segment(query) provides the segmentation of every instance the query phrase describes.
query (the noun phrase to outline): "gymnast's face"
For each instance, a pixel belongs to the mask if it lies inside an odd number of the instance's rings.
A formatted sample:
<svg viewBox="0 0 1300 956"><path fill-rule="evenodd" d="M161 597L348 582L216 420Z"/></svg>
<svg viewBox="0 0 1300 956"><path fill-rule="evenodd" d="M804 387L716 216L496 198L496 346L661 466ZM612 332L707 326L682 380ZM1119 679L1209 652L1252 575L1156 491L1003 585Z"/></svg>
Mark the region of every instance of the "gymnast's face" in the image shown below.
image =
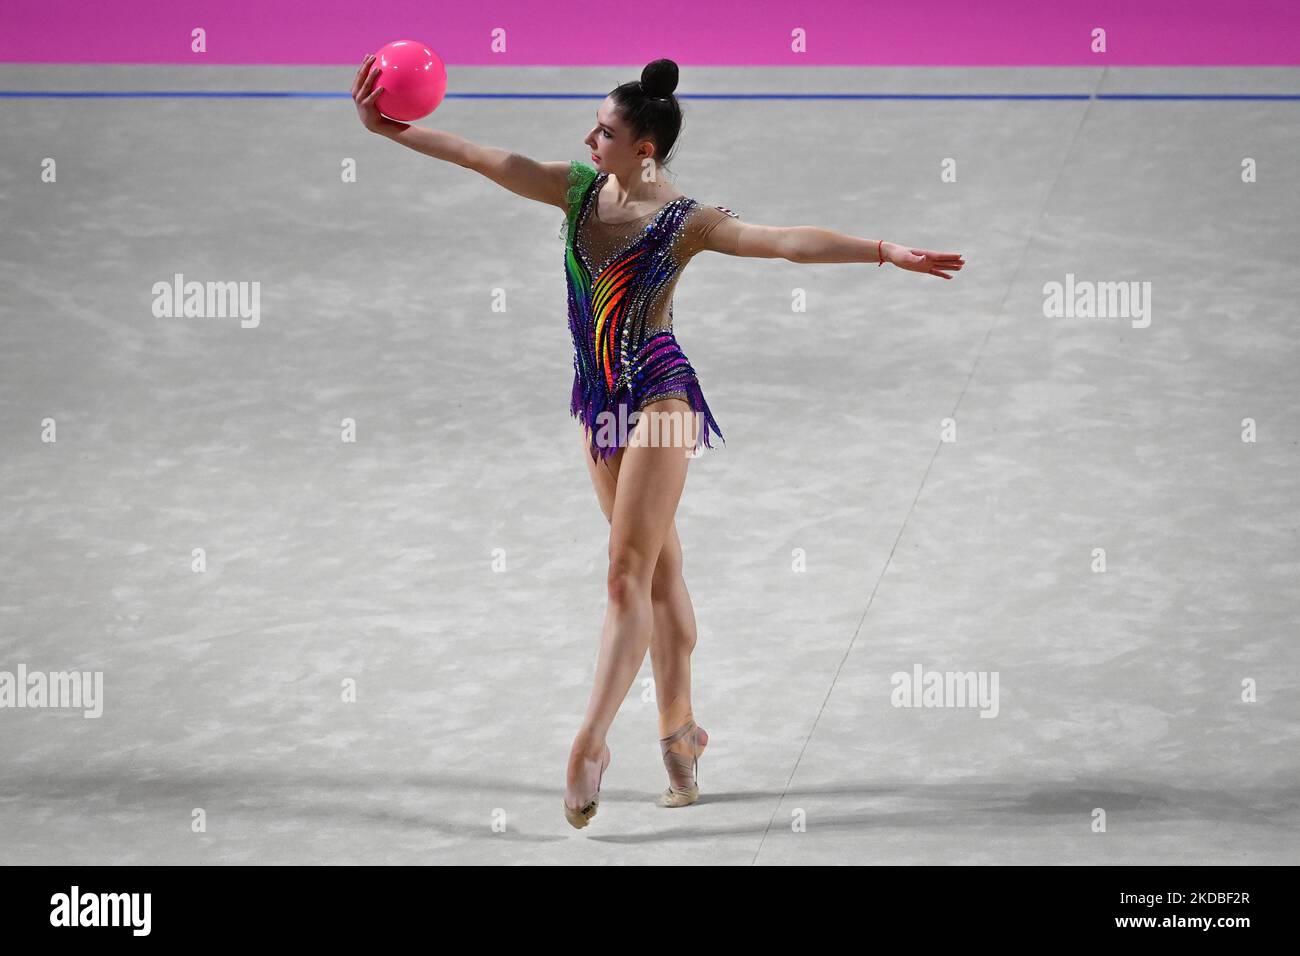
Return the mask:
<svg viewBox="0 0 1300 956"><path fill-rule="evenodd" d="M631 131L621 118L614 100L608 96L596 110L595 125L583 142L592 150L591 163L598 171L613 173L619 180L626 181L640 169L645 159L654 157L654 142L647 138L633 143Z"/></svg>

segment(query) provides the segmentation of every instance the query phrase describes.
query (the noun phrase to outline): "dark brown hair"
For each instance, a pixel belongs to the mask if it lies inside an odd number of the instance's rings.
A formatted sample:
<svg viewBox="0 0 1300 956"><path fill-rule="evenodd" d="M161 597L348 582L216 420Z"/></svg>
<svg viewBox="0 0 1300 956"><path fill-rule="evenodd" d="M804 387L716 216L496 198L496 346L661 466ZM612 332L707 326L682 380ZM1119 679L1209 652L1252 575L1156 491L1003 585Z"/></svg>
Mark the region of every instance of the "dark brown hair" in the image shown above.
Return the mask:
<svg viewBox="0 0 1300 956"><path fill-rule="evenodd" d="M648 138L654 142L656 163L666 164L681 131L683 117L680 105L674 93L678 83L679 71L676 63L668 59L657 59L644 67L640 81L630 81L617 86L609 95L614 100L620 116L632 131L634 142Z"/></svg>

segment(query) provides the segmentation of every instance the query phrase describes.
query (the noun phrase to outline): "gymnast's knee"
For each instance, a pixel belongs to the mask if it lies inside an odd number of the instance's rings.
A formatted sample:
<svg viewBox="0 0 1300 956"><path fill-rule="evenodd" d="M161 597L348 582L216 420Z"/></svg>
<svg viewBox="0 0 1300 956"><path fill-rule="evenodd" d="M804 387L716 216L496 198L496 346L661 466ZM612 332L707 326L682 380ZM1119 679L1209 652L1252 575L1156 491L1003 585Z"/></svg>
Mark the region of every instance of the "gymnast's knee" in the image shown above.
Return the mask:
<svg viewBox="0 0 1300 956"><path fill-rule="evenodd" d="M607 577L607 590L610 603L626 604L640 597L650 600L653 569L643 555L631 550L611 549Z"/></svg>

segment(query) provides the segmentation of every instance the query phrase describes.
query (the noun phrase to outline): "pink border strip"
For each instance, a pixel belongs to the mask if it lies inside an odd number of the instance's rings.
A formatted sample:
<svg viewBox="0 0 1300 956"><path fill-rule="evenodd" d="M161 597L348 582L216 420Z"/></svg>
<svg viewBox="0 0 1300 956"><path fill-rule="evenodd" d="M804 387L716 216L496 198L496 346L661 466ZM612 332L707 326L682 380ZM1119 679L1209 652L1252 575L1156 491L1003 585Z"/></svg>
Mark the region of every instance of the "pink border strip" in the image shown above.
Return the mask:
<svg viewBox="0 0 1300 956"><path fill-rule="evenodd" d="M1300 0L891 0L711 0L656 0L652 3L563 0L296 0L1 0L0 5L0 62L39 63L274 64L350 65L390 39L413 38L429 44L452 65L636 65L664 55L686 65L1151 66L1300 66ZM1091 30L1106 29L1108 52L1090 52ZM191 30L205 29L207 53L191 53ZM806 31L807 53L792 52L792 30ZM504 31L505 52L492 51L493 30Z"/></svg>

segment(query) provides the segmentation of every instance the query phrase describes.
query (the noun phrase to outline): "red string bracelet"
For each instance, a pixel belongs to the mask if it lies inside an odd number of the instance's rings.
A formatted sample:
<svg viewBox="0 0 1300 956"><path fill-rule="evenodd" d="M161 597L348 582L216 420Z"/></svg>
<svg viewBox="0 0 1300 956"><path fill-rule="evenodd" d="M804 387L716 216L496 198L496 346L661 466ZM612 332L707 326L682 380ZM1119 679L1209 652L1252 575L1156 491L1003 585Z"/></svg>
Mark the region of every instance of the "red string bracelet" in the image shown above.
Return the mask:
<svg viewBox="0 0 1300 956"><path fill-rule="evenodd" d="M883 245L883 240L878 240L878 266L883 266L883 257L882 253Z"/></svg>

